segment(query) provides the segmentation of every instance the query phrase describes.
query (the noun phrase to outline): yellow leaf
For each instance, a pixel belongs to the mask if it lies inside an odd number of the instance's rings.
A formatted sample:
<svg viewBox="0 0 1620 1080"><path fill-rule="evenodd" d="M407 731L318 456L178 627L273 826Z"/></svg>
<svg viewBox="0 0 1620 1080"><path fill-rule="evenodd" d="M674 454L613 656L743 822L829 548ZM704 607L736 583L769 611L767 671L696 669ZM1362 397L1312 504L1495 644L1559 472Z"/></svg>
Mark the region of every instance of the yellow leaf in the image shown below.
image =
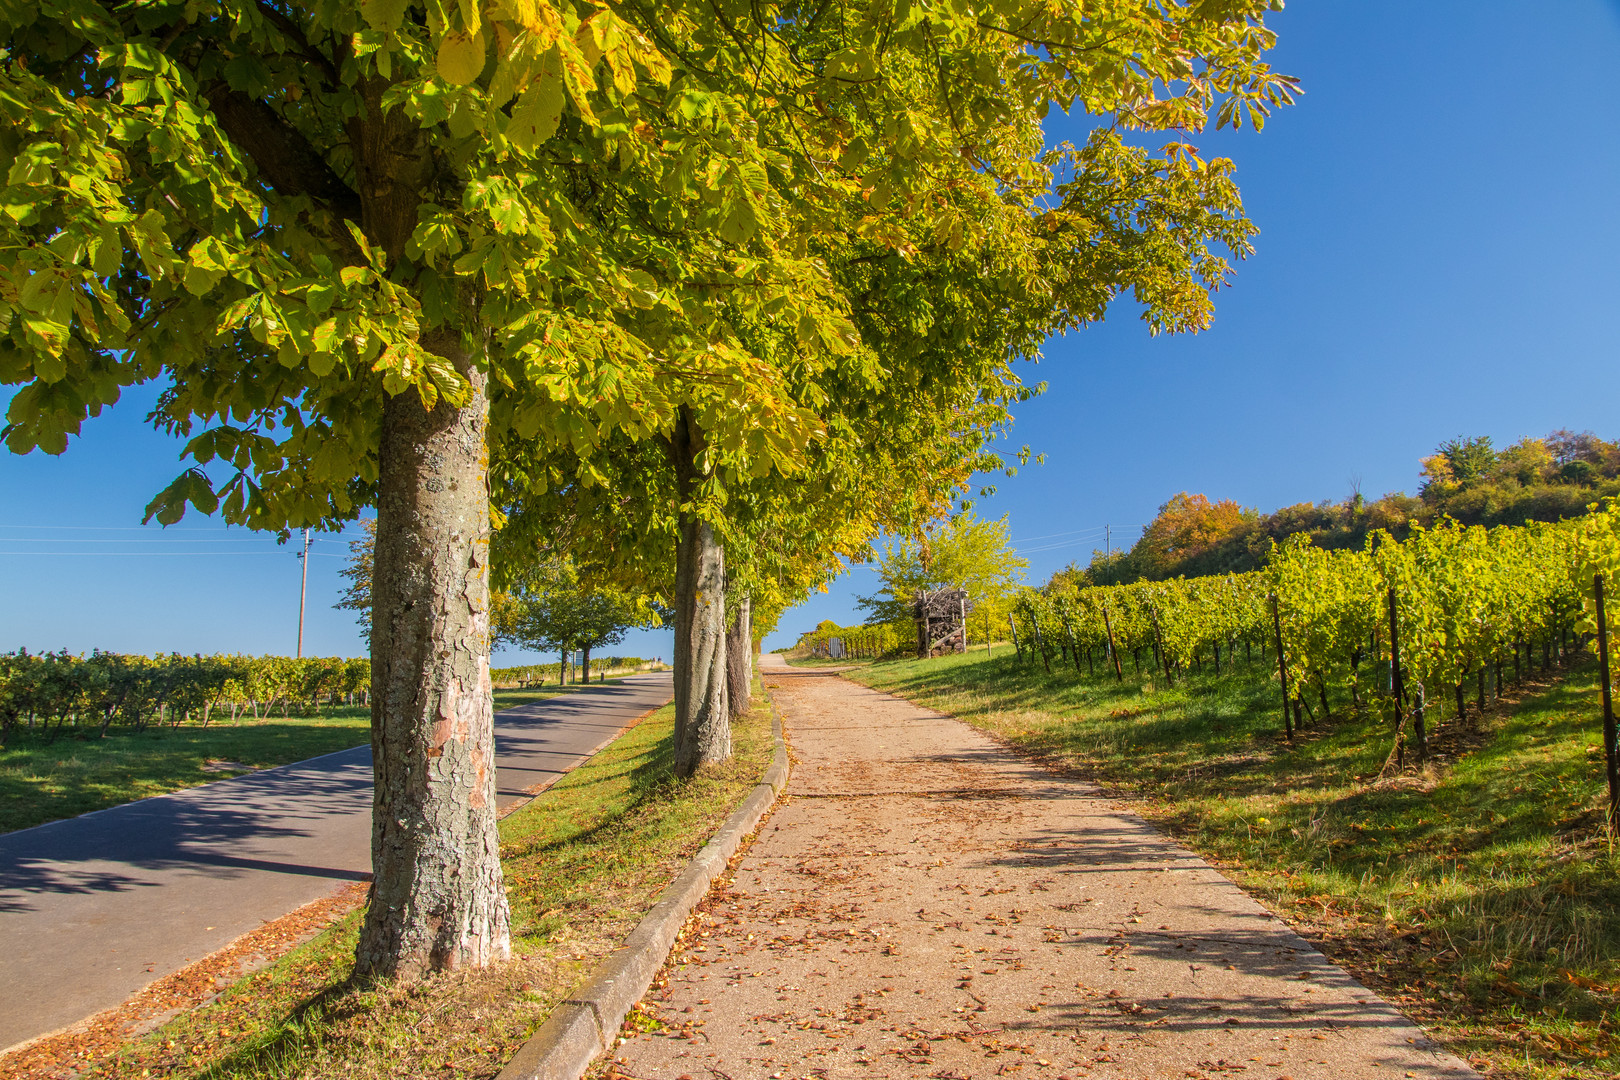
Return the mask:
<svg viewBox="0 0 1620 1080"><path fill-rule="evenodd" d="M540 73L514 106L507 132L508 139L520 150L530 150L551 137L557 130L564 102L562 63L558 48L554 45L543 58Z"/></svg>
<svg viewBox="0 0 1620 1080"><path fill-rule="evenodd" d="M563 28L562 19L554 7L543 0L501 0L501 6L509 15L512 21L535 34L546 46L557 39Z"/></svg>
<svg viewBox="0 0 1620 1080"><path fill-rule="evenodd" d="M452 85L468 85L478 77L484 66L486 54L485 36L481 30L471 35L455 31L446 34L440 44L436 61L438 74Z"/></svg>

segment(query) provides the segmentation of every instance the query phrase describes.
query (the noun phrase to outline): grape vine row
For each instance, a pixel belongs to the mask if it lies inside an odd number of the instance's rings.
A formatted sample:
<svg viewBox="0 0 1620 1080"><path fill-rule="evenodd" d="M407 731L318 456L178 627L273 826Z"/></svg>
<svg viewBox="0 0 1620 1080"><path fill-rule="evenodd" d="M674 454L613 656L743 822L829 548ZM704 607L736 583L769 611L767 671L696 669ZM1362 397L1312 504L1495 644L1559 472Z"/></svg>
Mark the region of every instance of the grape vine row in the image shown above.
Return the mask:
<svg viewBox="0 0 1620 1080"><path fill-rule="evenodd" d="M1056 661L1116 678L1146 670L1170 683L1189 670L1231 668L1241 650L1245 662L1266 659L1287 694L1281 698L1287 732L1318 706L1330 716L1329 682L1345 682L1357 708L1374 699L1391 710L1399 729L1410 719L1421 751L1424 712L1447 698L1459 717L1500 690L1509 664L1518 679L1540 649L1542 666L1579 644L1595 649L1595 577L1620 571L1620 510L1610 503L1583 518L1552 524L1488 528L1447 523L1430 529L1416 528L1405 542L1375 532L1363 550L1324 550L1299 537L1275 546L1267 568L1252 573L1108 586L1028 590L1017 603L1013 629L1022 654L1049 667Z"/></svg>

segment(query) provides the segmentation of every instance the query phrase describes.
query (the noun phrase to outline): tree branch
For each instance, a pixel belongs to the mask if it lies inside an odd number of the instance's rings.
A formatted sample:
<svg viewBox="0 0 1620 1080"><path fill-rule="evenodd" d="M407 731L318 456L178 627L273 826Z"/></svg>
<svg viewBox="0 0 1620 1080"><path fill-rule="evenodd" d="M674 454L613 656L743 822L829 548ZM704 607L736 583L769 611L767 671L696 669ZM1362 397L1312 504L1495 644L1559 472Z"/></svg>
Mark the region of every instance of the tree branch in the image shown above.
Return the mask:
<svg viewBox="0 0 1620 1080"><path fill-rule="evenodd" d="M361 198L336 172L308 140L265 103L233 89L220 81L207 86L205 93L219 126L254 162L263 178L283 196L308 196L349 220L361 225Z"/></svg>

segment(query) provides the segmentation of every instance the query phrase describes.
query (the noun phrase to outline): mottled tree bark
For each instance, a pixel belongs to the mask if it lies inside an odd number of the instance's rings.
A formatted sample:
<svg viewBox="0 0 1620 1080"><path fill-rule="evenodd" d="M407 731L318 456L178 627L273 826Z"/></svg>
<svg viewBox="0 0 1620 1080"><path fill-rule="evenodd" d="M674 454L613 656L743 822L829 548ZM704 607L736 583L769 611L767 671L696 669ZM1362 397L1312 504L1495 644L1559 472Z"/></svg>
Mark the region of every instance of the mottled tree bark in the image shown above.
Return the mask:
<svg viewBox="0 0 1620 1080"><path fill-rule="evenodd" d="M700 479L696 460L702 449L702 437L687 409L682 408L671 443L681 502L674 602L675 616L674 671L676 716L674 739L674 766L678 775L691 776L703 765L723 761L731 755L730 716L727 702L726 639L723 550L710 524L686 511Z"/></svg>
<svg viewBox="0 0 1620 1080"><path fill-rule="evenodd" d="M737 602L725 643L728 705L731 717L735 718L746 714L751 706L752 654L751 611L751 599L746 594Z"/></svg>
<svg viewBox="0 0 1620 1080"><path fill-rule="evenodd" d="M388 400L383 416L374 576L372 654L372 748L375 774L373 828L374 882L356 956L357 976L416 976L431 970L485 965L509 955L509 914L503 887L496 823L493 717L489 664L489 519L486 436L488 408L484 379L452 334L425 335L422 344L452 361L473 386L472 398L460 409L442 401L430 412L412 391Z"/></svg>

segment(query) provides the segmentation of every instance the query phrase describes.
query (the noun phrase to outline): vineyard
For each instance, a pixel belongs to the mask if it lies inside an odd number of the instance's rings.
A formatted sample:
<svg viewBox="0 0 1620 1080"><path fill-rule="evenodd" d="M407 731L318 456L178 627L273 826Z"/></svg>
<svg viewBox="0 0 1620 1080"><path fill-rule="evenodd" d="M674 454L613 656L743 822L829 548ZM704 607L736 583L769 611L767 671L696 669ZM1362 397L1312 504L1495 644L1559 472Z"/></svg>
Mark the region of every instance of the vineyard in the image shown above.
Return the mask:
<svg viewBox="0 0 1620 1080"><path fill-rule="evenodd" d="M233 721L246 714L257 720L276 711L309 713L324 704L367 704L371 669L369 658L304 658L235 655L187 656L176 654L149 657L97 651L83 657L65 652L33 654L20 650L0 655L0 746L21 728L55 734L64 730L105 735L115 724L122 730L141 731L155 725L208 724L222 713ZM492 683L505 687L537 685L558 677L557 663L491 669ZM608 656L593 662L592 674L645 670L658 663L644 658Z"/></svg>
<svg viewBox="0 0 1620 1080"><path fill-rule="evenodd" d="M20 650L0 655L0 746L22 727L54 735L66 729L103 735L113 726L140 732L154 725L177 726L188 721L206 726L222 712L234 720L246 712L256 720L280 707L284 716L294 708L308 712L325 703L364 701L371 685L369 658L303 658L234 655L188 656L176 654L147 657L96 651L84 657L65 652L33 654Z"/></svg>
<svg viewBox="0 0 1620 1080"><path fill-rule="evenodd" d="M838 627L829 621L800 637L793 650L794 654L822 658L831 657L833 641L841 642L844 657L873 659L901 652L909 647L915 648L915 634L906 632L910 629L886 623Z"/></svg>
<svg viewBox="0 0 1620 1080"><path fill-rule="evenodd" d="M1241 651L1244 664L1265 660L1280 685L1282 728L1289 737L1304 718L1331 717L1335 690L1354 708L1386 708L1397 733L1393 762L1403 758L1408 731L1420 758L1434 710L1448 708L1460 719L1500 694L1508 669L1517 680L1531 663L1547 666L1576 647L1597 648L1601 583L1620 568L1620 510L1611 504L1572 522L1489 528L1445 524L1396 543L1387 533L1374 533L1363 551L1323 551L1299 536L1277 546L1266 569L1245 574L1025 592L1007 626L1021 655L1048 668L1058 662L1118 680L1146 670L1171 685L1187 670L1231 671ZM1611 719L1606 738L1611 773L1616 753Z"/></svg>

